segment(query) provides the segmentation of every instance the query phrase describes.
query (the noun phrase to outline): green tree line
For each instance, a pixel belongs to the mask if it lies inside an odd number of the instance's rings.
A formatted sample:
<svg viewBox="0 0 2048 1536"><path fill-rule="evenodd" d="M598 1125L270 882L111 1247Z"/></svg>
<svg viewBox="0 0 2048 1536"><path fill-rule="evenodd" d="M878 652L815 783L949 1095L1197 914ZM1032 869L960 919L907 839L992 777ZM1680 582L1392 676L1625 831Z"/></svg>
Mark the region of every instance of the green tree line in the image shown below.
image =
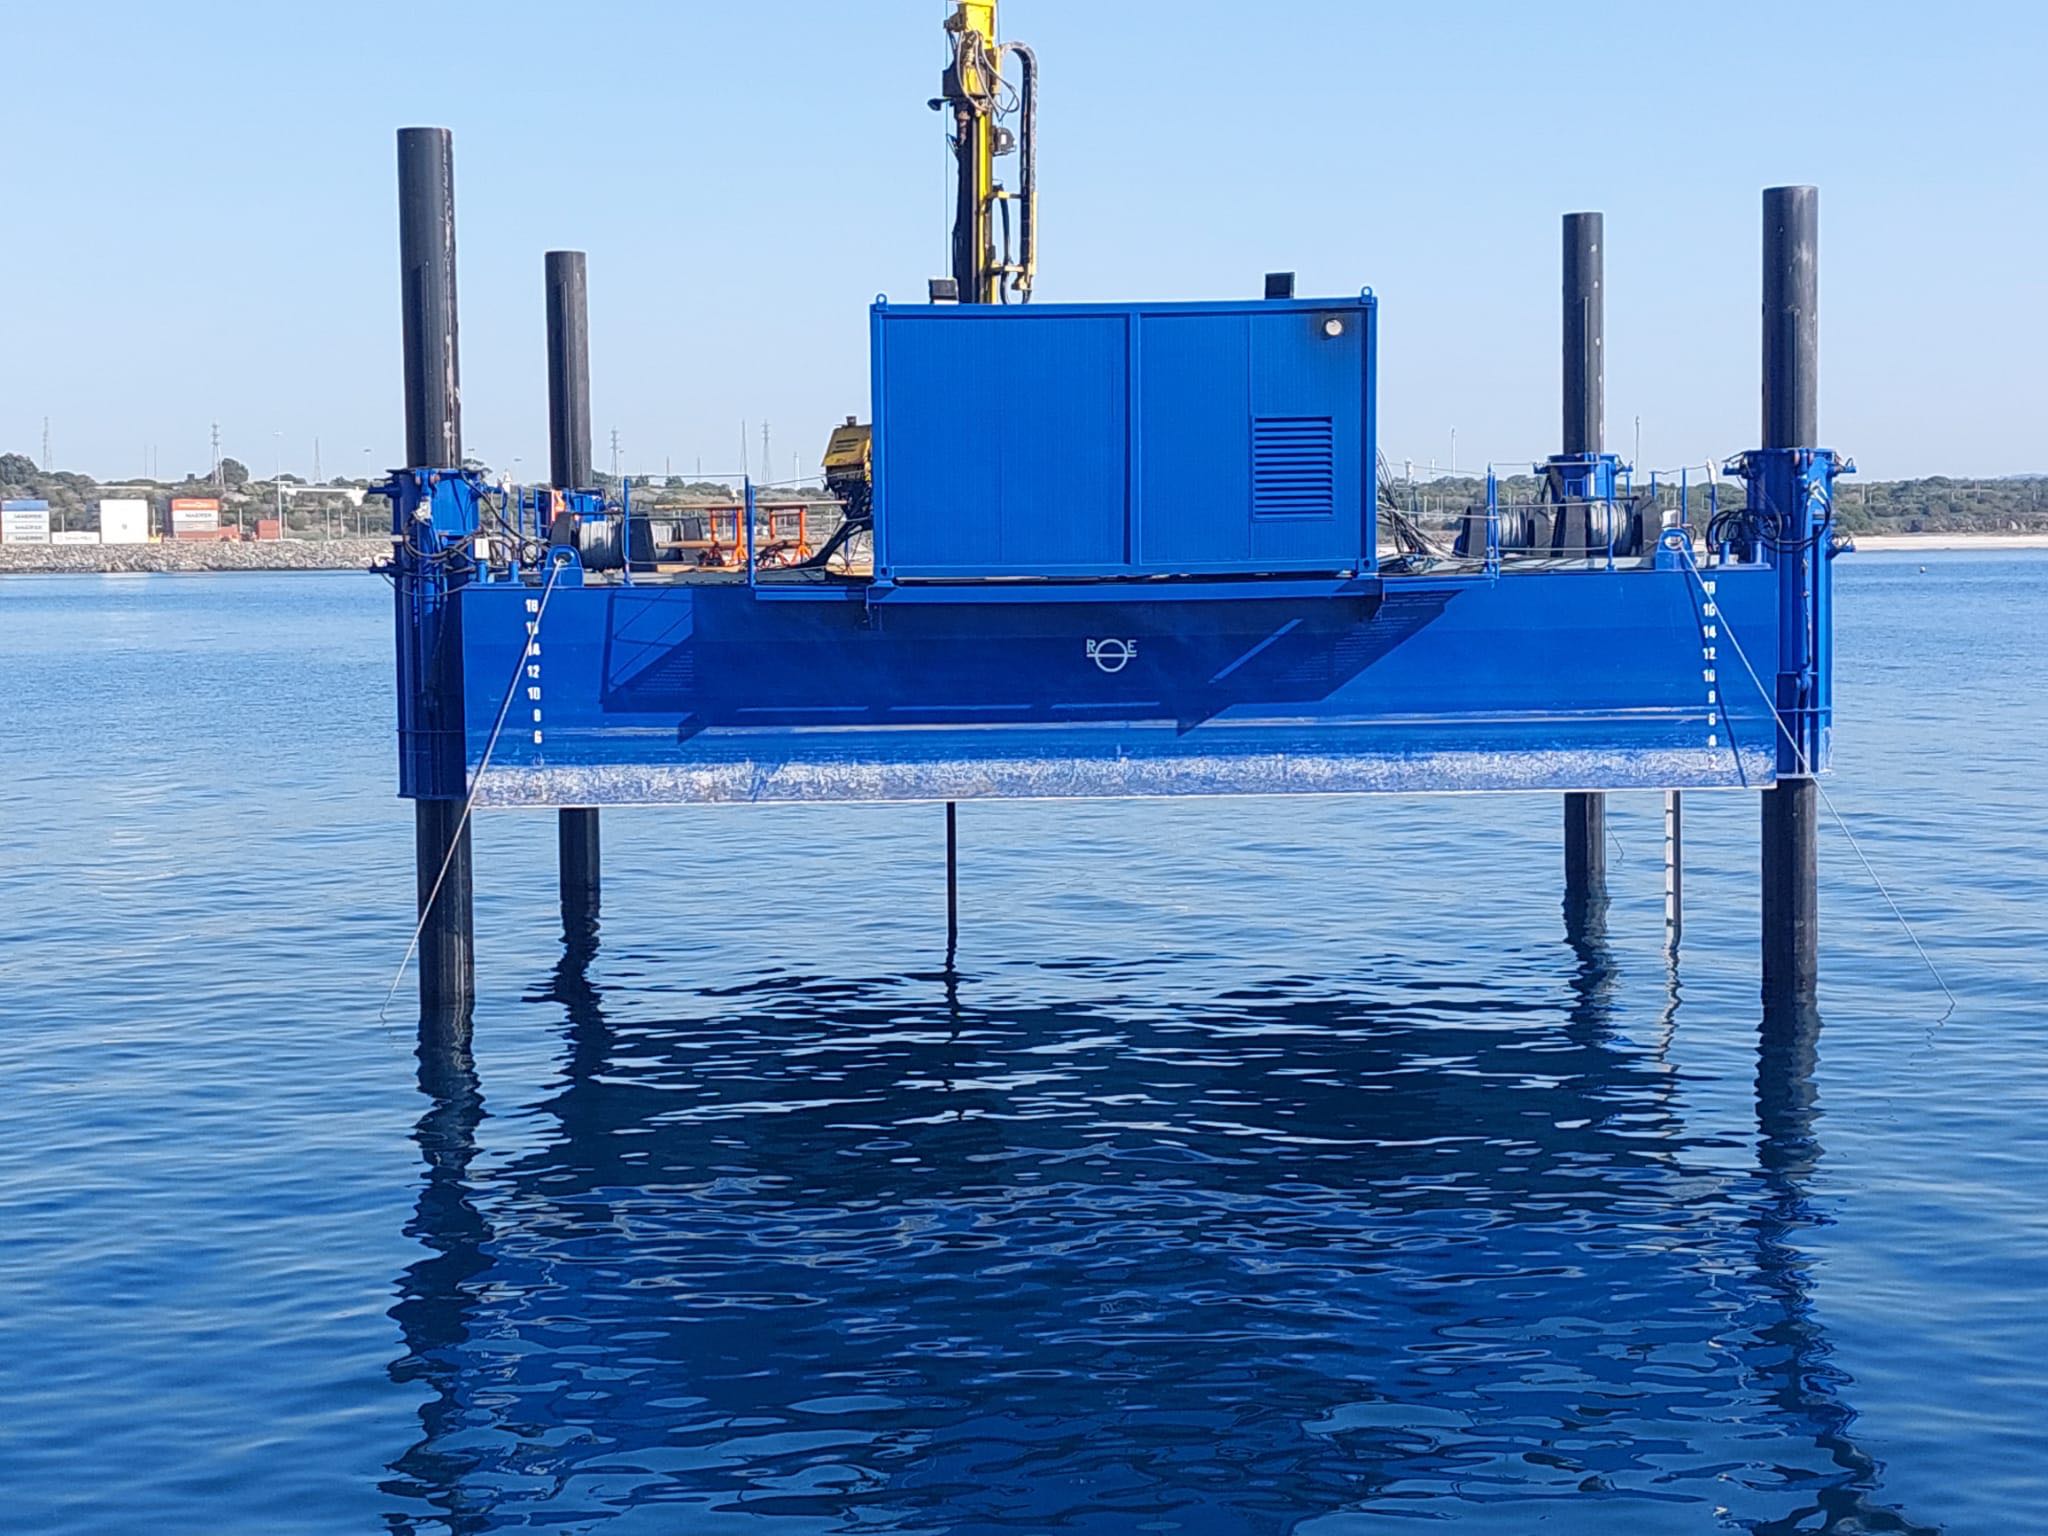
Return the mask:
<svg viewBox="0 0 2048 1536"><path fill-rule="evenodd" d="M1888 481L1869 481L1846 475L1837 484L1836 510L1839 523L1847 532L1898 533L2048 533L2048 474L1990 478L1931 477ZM1485 479L1460 476L1407 483L1398 480L1391 486L1394 502L1427 527L1450 526L1468 508L1485 506ZM1723 476L1711 487L1702 476L1682 488L1690 518L1698 526L1707 522L1710 507L1739 508L1745 501L1742 481ZM1503 503L1526 503L1543 499L1542 482L1532 474L1500 478L1497 493ZM1655 492L1660 507L1679 506L1681 486L1660 481ZM1635 491L1646 495L1650 487L1641 483Z"/></svg>
<svg viewBox="0 0 2048 1536"><path fill-rule="evenodd" d="M1845 477L1838 487L1837 516L1849 532L2048 532L2048 474L1989 478L1939 476L1887 481ZM88 475L40 468L26 454L0 453L0 498L42 498L72 527L96 526L98 498L112 492ZM1449 526L1468 508L1485 504L1485 483L1481 477L1444 477L1411 483L1396 481L1389 488L1396 503L1427 526ZM222 495L231 502L244 496L255 511L268 512L274 490L271 481L255 482L240 462L227 458L222 465L224 485L216 488L208 474L193 474L176 481L121 480L120 488L160 497ZM657 487L635 479L635 502L652 492L651 505L730 500L737 492L727 485L672 476ZM1742 482L1724 477L1711 489L1702 479L1685 489L1694 522L1705 523L1711 498L1722 508L1742 505ZM1541 499L1541 482L1533 475L1502 478L1499 495L1507 503ZM1656 499L1666 507L1679 503L1679 486L1659 482ZM294 522L320 517L310 509L294 512ZM335 486L363 486L367 481L335 479ZM598 474L605 490L616 486L610 475Z"/></svg>

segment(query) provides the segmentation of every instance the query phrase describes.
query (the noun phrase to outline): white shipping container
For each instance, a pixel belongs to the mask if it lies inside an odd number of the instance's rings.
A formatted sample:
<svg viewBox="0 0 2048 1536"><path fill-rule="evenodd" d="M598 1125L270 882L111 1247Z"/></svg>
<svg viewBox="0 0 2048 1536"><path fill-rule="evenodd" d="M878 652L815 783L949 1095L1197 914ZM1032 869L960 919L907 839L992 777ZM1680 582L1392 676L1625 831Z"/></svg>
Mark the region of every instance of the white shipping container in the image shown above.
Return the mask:
<svg viewBox="0 0 2048 1536"><path fill-rule="evenodd" d="M55 545L97 545L102 541L99 533L87 530L58 530L51 533L49 542Z"/></svg>
<svg viewBox="0 0 2048 1536"><path fill-rule="evenodd" d="M147 542L149 537L149 503L143 499L120 498L100 500L100 542L106 544L131 544Z"/></svg>
<svg viewBox="0 0 2048 1536"><path fill-rule="evenodd" d="M0 509L0 542L11 544L47 544L51 542L48 506L28 507L10 506Z"/></svg>

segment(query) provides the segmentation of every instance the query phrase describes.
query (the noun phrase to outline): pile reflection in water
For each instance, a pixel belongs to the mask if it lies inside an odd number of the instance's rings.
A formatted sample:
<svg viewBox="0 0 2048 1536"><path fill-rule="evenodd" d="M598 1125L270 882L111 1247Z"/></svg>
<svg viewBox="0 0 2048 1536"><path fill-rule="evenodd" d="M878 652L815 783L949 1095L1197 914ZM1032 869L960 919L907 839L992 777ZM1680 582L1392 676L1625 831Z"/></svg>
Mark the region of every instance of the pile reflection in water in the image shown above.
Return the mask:
<svg viewBox="0 0 2048 1536"><path fill-rule="evenodd" d="M1813 1162L1813 1015L1765 1020L1758 1060L1756 1166L1705 1156L1676 1112L1665 1050L1678 988L1655 1039L1629 1038L1609 1015L1610 965L1596 915L1573 923L1578 975L1564 1015L1509 993L1381 983L1355 1002L1288 980L1185 1010L1114 995L1088 1007L976 1007L971 980L769 980L683 996L685 1017L615 1027L578 941L548 989L567 1012L567 1059L543 1150L480 1171L475 1146L486 1103L461 1025L422 1031L420 1144L427 1171L411 1234L429 1251L401 1277L399 1378L427 1389L420 1439L392 1463L390 1526L411 1532L602 1526L632 1511L690 1530L1360 1531L1403 1516L1451 1517L1459 1529L1522 1531L1543 1516L1586 1530L1921 1531L1885 1505L1812 1311L1798 1243Z"/></svg>

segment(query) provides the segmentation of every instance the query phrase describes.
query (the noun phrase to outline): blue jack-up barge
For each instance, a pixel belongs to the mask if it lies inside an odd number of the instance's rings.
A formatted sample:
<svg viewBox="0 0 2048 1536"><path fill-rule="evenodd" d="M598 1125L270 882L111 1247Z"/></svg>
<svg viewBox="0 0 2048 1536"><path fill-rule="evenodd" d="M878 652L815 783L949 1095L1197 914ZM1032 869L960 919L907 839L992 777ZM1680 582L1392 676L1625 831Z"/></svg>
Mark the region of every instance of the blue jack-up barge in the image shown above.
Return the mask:
<svg viewBox="0 0 2048 1536"><path fill-rule="evenodd" d="M1495 547L1464 559L1381 561L1373 467L1375 299L1155 306L875 306L872 572L780 568L681 575L589 570L576 542L500 525L499 498L474 473L417 470L398 479L402 792L504 805L1393 791L1752 787L1827 760L1827 559L1799 557L1825 531L1830 455L1792 452L1751 456L1752 504L1784 506L1790 532L1721 559L1697 548L1686 526L1636 533L1609 454L1554 460L1601 540L1568 556L1525 559ZM963 429L948 379L985 378L986 415ZM432 665L459 638L459 677Z"/></svg>
<svg viewBox="0 0 2048 1536"><path fill-rule="evenodd" d="M1566 218L1565 450L1544 464L1540 505L1503 505L1495 481L1449 551L1409 535L1399 553L1382 547L1377 297L1298 298L1280 273L1260 300L1193 304L1023 304L1035 257L995 251L984 199L964 194L957 267L924 304L873 306L871 420L843 489L848 522L823 557L769 567L759 557L751 486L733 565L682 568L661 559L655 519L590 474L583 262L575 252L549 256L553 487L535 496L495 486L460 465L451 157L445 129L400 132L410 467L392 477L401 793L419 802L423 997L464 1006L470 994L468 817L473 806L561 807L564 894L596 905L596 807L638 804L1446 791L1567 791L1567 868L1581 897L1598 894L1602 791L1796 788L1766 808L1766 972L1811 985L1813 776L1829 766L1833 454L1813 444L1815 196L1808 187L1766 193L1765 445L1733 460L1744 501L1703 529L1659 510L1601 444L1600 216ZM965 180L987 172L971 151L994 96L948 74ZM991 68L985 47L960 68Z"/></svg>

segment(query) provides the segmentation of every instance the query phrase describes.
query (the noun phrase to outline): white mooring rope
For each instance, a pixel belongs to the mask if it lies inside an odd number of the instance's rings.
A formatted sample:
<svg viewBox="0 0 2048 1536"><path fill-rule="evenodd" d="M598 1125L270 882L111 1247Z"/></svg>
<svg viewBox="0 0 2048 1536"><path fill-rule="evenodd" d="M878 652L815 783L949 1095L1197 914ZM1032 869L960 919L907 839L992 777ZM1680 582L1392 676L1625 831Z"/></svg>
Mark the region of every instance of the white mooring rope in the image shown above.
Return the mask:
<svg viewBox="0 0 2048 1536"><path fill-rule="evenodd" d="M533 644L537 643L540 624L564 562L551 562L548 577L500 707L463 805L462 812L426 902L422 904L419 919L378 1014L379 1023L385 1023L390 1004L416 952L423 931L469 821L484 772L489 765Z"/></svg>
<svg viewBox="0 0 2048 1536"><path fill-rule="evenodd" d="M1822 801L1870 879L1900 925L1928 971L1947 998L1948 1008L1936 1024L1945 1023L1958 1006L1958 1001L1900 907L1890 893L1813 768L1798 739L1776 707L1771 691L1765 688L1720 604L1705 584L1688 546L1683 553L1684 567L1700 589L1703 603L1712 607L1717 620L1751 680L1790 745L1803 773L1813 782ZM1700 621L1704 628L1704 613Z"/></svg>

